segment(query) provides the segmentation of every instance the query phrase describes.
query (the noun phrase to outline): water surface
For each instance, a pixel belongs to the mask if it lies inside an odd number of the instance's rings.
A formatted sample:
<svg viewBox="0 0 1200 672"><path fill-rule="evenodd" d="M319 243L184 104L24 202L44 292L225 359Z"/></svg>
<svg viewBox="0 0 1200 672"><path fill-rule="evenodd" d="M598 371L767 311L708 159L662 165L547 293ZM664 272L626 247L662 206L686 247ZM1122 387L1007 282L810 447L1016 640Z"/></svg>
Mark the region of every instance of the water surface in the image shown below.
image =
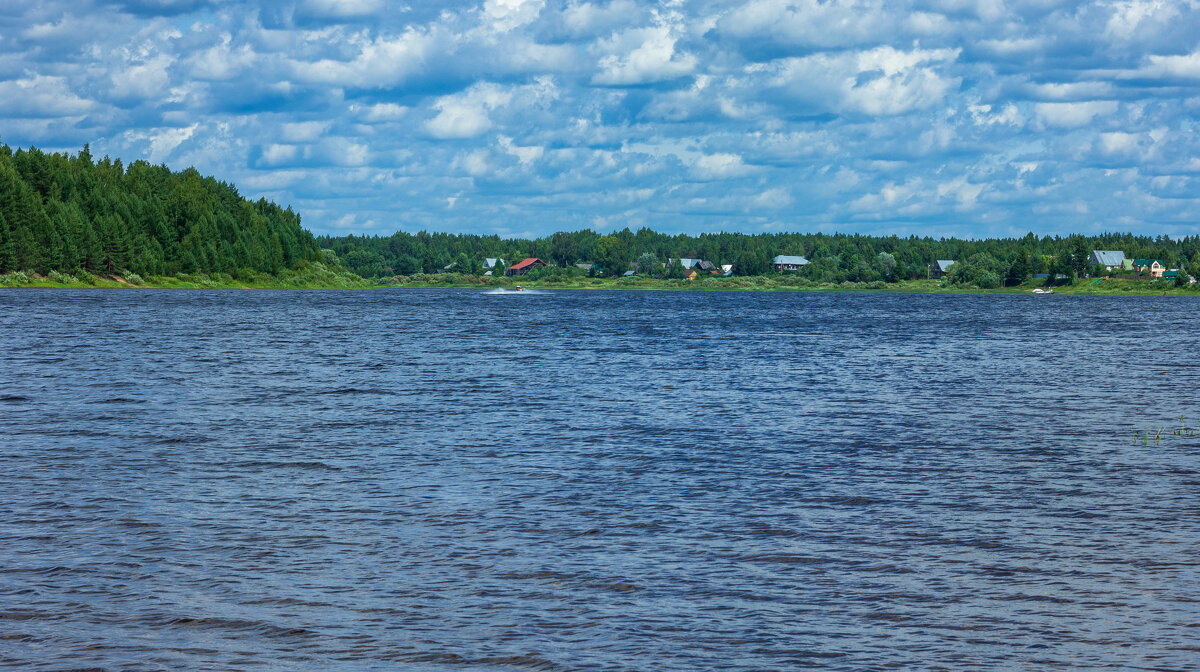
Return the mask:
<svg viewBox="0 0 1200 672"><path fill-rule="evenodd" d="M1134 443L1131 428L1200 422L1197 300L1174 298L540 291L498 296L470 290L386 290L357 292L0 290L0 667L19 669L192 670L507 670L1063 669L1180 670L1200 663L1200 438Z"/></svg>

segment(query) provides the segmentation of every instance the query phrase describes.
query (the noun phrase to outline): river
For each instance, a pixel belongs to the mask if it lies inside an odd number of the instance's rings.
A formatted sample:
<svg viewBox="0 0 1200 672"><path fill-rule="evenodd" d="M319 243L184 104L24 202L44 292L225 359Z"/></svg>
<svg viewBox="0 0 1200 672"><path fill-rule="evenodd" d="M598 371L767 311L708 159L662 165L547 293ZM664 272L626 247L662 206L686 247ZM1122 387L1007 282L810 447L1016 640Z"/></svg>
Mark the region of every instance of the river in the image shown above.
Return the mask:
<svg viewBox="0 0 1200 672"><path fill-rule="evenodd" d="M1062 669L1181 670L1200 665L1200 436L1173 435L1172 428L1200 426L1199 299L1165 297L542 291L496 294L467 290L266 291L0 290L0 668L30 670L665 670Z"/></svg>

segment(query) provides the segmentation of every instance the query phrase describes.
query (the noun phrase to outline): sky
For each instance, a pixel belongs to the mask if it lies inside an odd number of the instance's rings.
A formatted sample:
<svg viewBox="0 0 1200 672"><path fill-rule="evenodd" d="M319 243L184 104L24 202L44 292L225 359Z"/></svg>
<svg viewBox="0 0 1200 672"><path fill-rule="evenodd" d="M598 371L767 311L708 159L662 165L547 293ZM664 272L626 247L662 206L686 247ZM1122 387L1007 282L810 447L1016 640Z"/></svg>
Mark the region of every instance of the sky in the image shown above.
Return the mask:
<svg viewBox="0 0 1200 672"><path fill-rule="evenodd" d="M811 231L973 237L1120 231L1177 236L1200 233L1200 1L1056 2L1052 0L506 0L411 2L376 0L283 0L265 3L221 0L5 0L0 7L0 140L10 145L74 152L89 142L93 155L195 168L236 185L243 195L291 205L315 234L380 234L422 230L526 236L589 228L602 232L646 226L670 233Z"/></svg>

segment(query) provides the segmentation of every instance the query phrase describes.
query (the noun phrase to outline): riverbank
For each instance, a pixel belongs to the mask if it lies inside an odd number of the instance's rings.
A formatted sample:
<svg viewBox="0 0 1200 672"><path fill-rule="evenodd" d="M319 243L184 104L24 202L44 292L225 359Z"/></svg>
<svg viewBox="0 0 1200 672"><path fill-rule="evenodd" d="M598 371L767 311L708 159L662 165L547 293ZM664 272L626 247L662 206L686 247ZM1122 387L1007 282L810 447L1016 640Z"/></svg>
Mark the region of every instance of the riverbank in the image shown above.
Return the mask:
<svg viewBox="0 0 1200 672"><path fill-rule="evenodd" d="M341 269L311 263L302 269L277 275L255 274L236 277L226 274L183 274L142 278L133 274L116 275L12 273L0 276L0 287L18 288L173 289L308 289L313 290L399 288L427 289L434 288L512 289L518 284L531 289L669 291L873 292L983 294L1027 294L1044 285L1041 280L1032 280L1018 286L986 289L952 284L930 279L908 280L895 283L818 283L794 276L712 277L693 280L640 278L597 278L577 277L542 279L473 276L460 274L422 274L375 279L367 279ZM1055 294L1080 295L1167 295L1200 296L1200 284L1177 288L1173 282L1117 279L1084 279L1073 284L1053 288Z"/></svg>

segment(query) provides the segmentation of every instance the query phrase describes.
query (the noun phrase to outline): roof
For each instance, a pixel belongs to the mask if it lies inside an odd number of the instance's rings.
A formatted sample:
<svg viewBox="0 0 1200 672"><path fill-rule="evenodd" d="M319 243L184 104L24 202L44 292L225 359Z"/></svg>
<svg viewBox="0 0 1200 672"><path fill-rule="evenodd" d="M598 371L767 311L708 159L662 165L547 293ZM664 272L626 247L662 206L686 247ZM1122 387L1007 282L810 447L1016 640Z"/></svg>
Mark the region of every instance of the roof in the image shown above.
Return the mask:
<svg viewBox="0 0 1200 672"><path fill-rule="evenodd" d="M483 263L484 268L494 268L498 260L503 265L505 260L496 258L485 258L484 265Z"/></svg>
<svg viewBox="0 0 1200 672"><path fill-rule="evenodd" d="M1178 277L1179 273L1179 269L1172 269L1164 272L1164 277Z"/></svg>
<svg viewBox="0 0 1200 672"><path fill-rule="evenodd" d="M575 263L574 266L583 270L590 270L597 265L590 263Z"/></svg>
<svg viewBox="0 0 1200 672"><path fill-rule="evenodd" d="M947 272L952 265L955 264L955 260L937 260L934 262L938 268L942 272Z"/></svg>
<svg viewBox="0 0 1200 672"><path fill-rule="evenodd" d="M677 261L681 264L684 269L689 269L701 262L703 260L696 258L681 258L677 260L668 260L671 261Z"/></svg>
<svg viewBox="0 0 1200 672"><path fill-rule="evenodd" d="M696 266L703 270L714 270L716 267L711 261L701 260Z"/></svg>
<svg viewBox="0 0 1200 672"><path fill-rule="evenodd" d="M773 260L773 265L806 265L810 262L802 256L777 255Z"/></svg>
<svg viewBox="0 0 1200 672"><path fill-rule="evenodd" d="M732 269L733 265L731 264L723 264L721 267L722 271L726 272L730 272Z"/></svg>
<svg viewBox="0 0 1200 672"><path fill-rule="evenodd" d="M629 270L623 273L624 278L625 277L631 277L637 274L636 273L636 272L632 270Z"/></svg>
<svg viewBox="0 0 1200 672"><path fill-rule="evenodd" d="M1093 256L1098 264L1106 266L1121 266L1125 258L1123 251L1111 251L1093 250Z"/></svg>
<svg viewBox="0 0 1200 672"><path fill-rule="evenodd" d="M1149 266L1156 262L1161 265L1163 265L1161 260L1144 258L1145 259L1134 259L1134 266Z"/></svg>
<svg viewBox="0 0 1200 672"><path fill-rule="evenodd" d="M514 265L510 266L508 270L519 270L530 266L537 262L546 263L537 258L526 258Z"/></svg>

